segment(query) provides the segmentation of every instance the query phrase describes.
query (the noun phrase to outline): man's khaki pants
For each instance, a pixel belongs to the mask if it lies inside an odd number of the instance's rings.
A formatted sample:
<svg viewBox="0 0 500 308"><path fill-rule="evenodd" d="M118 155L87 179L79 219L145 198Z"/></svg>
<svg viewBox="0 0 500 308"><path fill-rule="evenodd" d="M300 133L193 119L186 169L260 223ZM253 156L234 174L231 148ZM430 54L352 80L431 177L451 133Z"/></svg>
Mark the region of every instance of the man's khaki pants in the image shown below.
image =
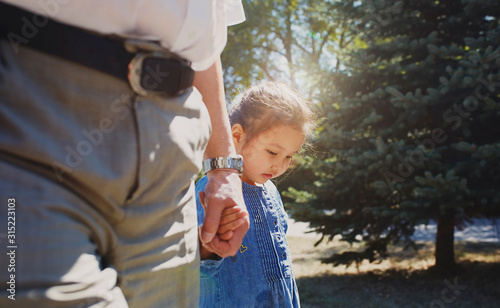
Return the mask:
<svg viewBox="0 0 500 308"><path fill-rule="evenodd" d="M199 267L196 212L193 181L199 170L204 150L210 135L210 119L199 92L194 88L177 98L137 97L126 82L89 68L21 46L17 52L7 41L1 41L0 50L0 283L0 307L195 307L198 301Z"/></svg>

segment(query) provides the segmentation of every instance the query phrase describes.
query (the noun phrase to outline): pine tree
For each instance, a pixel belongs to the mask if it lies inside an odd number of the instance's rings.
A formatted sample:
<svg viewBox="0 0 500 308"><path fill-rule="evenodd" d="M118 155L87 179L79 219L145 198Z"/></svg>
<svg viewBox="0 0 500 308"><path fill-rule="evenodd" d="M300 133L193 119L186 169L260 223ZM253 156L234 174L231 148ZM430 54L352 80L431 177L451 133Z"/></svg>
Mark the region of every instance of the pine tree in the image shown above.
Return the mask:
<svg viewBox="0 0 500 308"><path fill-rule="evenodd" d="M387 256L388 245L401 242L413 247L411 238L415 225L435 220L438 226L435 255L435 269L445 274L456 269L453 229L466 227L472 217L500 217L500 4L496 0L380 1L357 1L358 16L363 16L355 23L366 45L352 53L349 60L343 62L344 69L323 75L330 83L319 99L325 118L319 130L316 157L307 159L304 167L315 175L315 180L290 189L285 193L295 219L310 222L311 226L330 239L337 235L347 242L364 241L366 250L333 255L328 261L338 265L365 258L372 261Z"/></svg>

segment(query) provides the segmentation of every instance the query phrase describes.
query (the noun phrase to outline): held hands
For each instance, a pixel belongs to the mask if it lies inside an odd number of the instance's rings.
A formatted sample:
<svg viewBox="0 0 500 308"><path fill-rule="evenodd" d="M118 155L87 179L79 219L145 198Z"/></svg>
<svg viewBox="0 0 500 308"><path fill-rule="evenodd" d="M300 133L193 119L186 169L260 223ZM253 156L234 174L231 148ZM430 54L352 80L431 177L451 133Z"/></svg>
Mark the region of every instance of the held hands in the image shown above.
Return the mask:
<svg viewBox="0 0 500 308"><path fill-rule="evenodd" d="M217 254L222 258L235 255L239 248L245 235L249 228L249 216L243 198L241 181L237 173L231 170L221 169L219 170L214 170L208 173L208 181L205 187L205 191L200 193L200 200L205 210L205 217L203 225L200 226L199 235L202 253L202 259L206 251Z"/></svg>

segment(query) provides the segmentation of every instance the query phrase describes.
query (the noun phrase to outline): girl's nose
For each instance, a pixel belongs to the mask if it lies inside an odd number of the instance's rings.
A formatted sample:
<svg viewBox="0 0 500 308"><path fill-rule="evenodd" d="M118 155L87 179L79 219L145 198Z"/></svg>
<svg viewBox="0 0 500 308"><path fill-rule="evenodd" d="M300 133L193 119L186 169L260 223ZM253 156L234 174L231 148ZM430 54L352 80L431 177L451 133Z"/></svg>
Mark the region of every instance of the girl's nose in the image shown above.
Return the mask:
<svg viewBox="0 0 500 308"><path fill-rule="evenodd" d="M278 175L282 173L287 167L287 166L286 162L274 162L271 167L271 171L274 175Z"/></svg>
<svg viewBox="0 0 500 308"><path fill-rule="evenodd" d="M275 164L274 163L271 167L271 173L272 171L273 175L276 175L278 173L279 169L279 167Z"/></svg>

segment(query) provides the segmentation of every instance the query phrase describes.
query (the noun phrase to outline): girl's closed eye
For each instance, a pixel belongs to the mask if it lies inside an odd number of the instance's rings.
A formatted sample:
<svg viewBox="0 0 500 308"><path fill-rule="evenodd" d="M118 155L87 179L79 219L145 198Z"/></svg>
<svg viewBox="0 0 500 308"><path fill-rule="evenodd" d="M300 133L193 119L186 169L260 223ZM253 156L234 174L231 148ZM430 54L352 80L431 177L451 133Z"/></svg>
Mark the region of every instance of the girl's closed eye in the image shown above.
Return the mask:
<svg viewBox="0 0 500 308"><path fill-rule="evenodd" d="M279 154L277 154L277 153L270 150L267 150L269 154L274 155L274 156Z"/></svg>

